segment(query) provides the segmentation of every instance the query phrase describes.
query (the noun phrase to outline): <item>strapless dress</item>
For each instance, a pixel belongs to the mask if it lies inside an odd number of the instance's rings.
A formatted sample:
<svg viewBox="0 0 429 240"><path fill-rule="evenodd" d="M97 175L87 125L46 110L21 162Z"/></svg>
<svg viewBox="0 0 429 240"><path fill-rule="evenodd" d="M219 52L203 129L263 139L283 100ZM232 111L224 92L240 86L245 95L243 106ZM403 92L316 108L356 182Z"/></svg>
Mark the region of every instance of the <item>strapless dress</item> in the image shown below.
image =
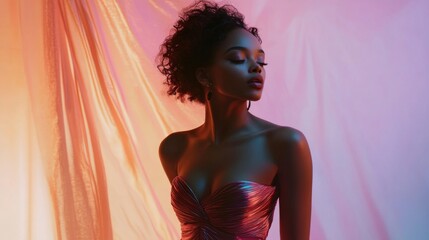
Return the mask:
<svg viewBox="0 0 429 240"><path fill-rule="evenodd" d="M181 224L181 240L265 240L267 236L273 219L273 215L279 194L276 186L267 185L245 180L228 183L202 199L198 199L191 188L181 176L177 176L172 180L171 189L171 204Z"/></svg>

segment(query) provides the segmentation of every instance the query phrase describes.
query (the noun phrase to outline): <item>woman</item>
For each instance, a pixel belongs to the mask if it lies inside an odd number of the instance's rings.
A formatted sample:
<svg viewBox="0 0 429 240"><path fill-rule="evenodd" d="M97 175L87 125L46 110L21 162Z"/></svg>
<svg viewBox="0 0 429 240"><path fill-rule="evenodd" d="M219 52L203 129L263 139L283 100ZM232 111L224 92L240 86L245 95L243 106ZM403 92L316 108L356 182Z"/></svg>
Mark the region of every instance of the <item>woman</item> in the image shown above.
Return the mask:
<svg viewBox="0 0 429 240"><path fill-rule="evenodd" d="M231 5L220 6L213 2L200 1L184 9L171 34L165 39L158 56L158 68L165 76L169 95L175 95L183 101L187 98L205 105L205 120L202 125L191 130L172 133L163 140L159 147L160 160L171 183L171 203L181 224L182 239L266 239L271 224L276 203L279 199L280 225L280 233L281 239L295 240L300 239L309 239L312 187L312 163L310 151L305 137L302 132L291 127L280 126L257 117L249 112L250 102L260 100L265 79L265 57L257 29L246 25L243 21L244 17Z"/></svg>

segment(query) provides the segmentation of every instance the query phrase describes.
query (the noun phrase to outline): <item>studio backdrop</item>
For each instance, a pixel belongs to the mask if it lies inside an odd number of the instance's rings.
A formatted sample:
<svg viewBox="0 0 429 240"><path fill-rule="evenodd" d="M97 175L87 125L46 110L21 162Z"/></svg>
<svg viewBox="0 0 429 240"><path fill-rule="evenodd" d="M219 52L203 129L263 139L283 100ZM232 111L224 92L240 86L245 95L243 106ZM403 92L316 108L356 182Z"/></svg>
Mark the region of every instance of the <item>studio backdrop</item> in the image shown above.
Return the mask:
<svg viewBox="0 0 429 240"><path fill-rule="evenodd" d="M193 1L149 0L0 0L0 239L60 239L64 240L87 239L107 240L180 239L180 226L170 203L170 184L160 164L158 149L160 141L171 132L189 129L202 124L204 108L196 103L184 103L167 96L163 77L158 71L154 60L160 45L178 18L178 12ZM231 4L244 14L248 24L259 28L266 57L266 82L261 101L252 102L250 112L275 123L299 129L307 138L313 159L313 187L311 240L370 240L374 239L421 240L429 238L429 27L429 2L425 0L324 0L320 1L264 0L230 0ZM279 239L278 205L268 239Z"/></svg>

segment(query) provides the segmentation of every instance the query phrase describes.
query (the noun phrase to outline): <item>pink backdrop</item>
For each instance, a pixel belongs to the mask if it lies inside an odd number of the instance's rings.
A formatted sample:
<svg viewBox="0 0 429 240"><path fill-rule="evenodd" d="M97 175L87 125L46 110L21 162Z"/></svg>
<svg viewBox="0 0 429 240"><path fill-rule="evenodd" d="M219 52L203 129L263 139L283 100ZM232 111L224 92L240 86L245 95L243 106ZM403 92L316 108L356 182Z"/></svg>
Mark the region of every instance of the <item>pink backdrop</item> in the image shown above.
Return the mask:
<svg viewBox="0 0 429 240"><path fill-rule="evenodd" d="M69 1L47 0L0 0L0 135L0 211L0 239L179 239L180 226L170 204L170 185L160 165L157 153L159 142L169 133L194 127L203 121L203 108L195 104L183 104L166 96L161 76L155 66L154 59L160 44L177 18L177 12L192 1L146 0L83 0ZM429 96L429 2L422 0L360 0L288 1L236 0L231 2L245 15L248 24L259 28L267 58L267 80L262 99L252 104L251 112L270 121L299 129L306 135L313 157L313 198L311 240L409 239L429 239ZM277 208L268 239L280 239Z"/></svg>

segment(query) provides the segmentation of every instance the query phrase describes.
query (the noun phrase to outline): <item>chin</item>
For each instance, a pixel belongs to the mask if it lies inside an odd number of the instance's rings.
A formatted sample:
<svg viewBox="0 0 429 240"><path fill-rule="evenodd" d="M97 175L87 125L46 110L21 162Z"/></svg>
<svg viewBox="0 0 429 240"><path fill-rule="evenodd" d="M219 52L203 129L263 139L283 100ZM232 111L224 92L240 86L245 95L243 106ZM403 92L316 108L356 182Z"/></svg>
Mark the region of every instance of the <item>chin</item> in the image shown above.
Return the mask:
<svg viewBox="0 0 429 240"><path fill-rule="evenodd" d="M248 97L248 100L253 101L257 101L261 99L262 95L260 94L258 95L252 95Z"/></svg>

